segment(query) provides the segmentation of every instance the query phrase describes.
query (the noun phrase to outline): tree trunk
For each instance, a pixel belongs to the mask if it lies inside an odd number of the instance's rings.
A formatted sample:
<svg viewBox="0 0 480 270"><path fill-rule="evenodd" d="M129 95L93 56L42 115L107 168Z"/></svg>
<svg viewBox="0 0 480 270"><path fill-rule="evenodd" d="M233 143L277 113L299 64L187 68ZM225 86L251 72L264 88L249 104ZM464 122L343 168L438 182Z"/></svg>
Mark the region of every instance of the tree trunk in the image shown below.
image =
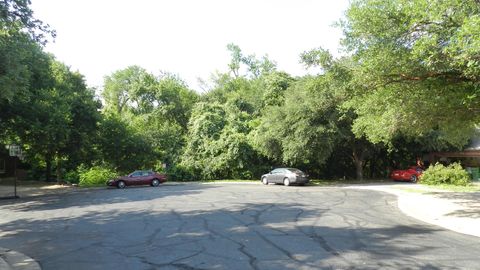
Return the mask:
<svg viewBox="0 0 480 270"><path fill-rule="evenodd" d="M356 179L359 180L363 180L363 168L365 161L365 152L363 148L362 150L362 147L355 146L353 150L352 156L353 160L356 170Z"/></svg>
<svg viewBox="0 0 480 270"><path fill-rule="evenodd" d="M359 180L363 180L363 162L364 164L363 160L354 160L354 162L356 170L356 179Z"/></svg>
<svg viewBox="0 0 480 270"><path fill-rule="evenodd" d="M46 182L50 181L51 177L51 169L52 163L51 165L51 160L50 156L47 156L46 159L46 175L45 173L46 178Z"/></svg>
<svg viewBox="0 0 480 270"><path fill-rule="evenodd" d="M57 182L57 184L61 184L63 182L62 180L63 176L61 172L61 161L60 157L57 156L56 159L56 172L57 178L56 176Z"/></svg>

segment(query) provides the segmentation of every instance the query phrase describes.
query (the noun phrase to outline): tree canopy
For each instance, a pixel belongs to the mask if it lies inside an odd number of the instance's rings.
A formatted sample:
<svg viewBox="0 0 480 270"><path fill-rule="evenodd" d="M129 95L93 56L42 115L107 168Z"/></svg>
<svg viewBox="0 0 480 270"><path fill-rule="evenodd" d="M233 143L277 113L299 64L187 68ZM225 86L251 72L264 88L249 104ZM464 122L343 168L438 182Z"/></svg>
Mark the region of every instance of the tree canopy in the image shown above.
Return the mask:
<svg viewBox="0 0 480 270"><path fill-rule="evenodd" d="M418 0L414 1L400 0L357 0L352 2L341 25L345 34L343 45L351 53L355 63L355 93L349 105L358 115L353 127L356 134L365 134L372 142L389 142L398 132L412 137L426 135L432 131L440 132L443 140L459 147L465 144L472 135L472 131L480 121L479 69L480 27L480 5L474 0L462 1L458 0L436 1Z"/></svg>
<svg viewBox="0 0 480 270"><path fill-rule="evenodd" d="M314 48L301 53L299 59L305 67L318 73L296 77L278 69L276 62L265 55L245 54L238 45L232 43L225 46L231 57L224 71L216 71L203 94L192 90L178 75L165 72L154 74L139 66L133 65L106 75L102 89L92 89L87 86L83 76L44 51L43 46L55 33L48 25L34 18L29 0L0 0L0 144L20 143L28 156L24 164L32 178L39 178L78 181L79 175L89 168L99 168L103 171L122 173L137 169L153 169L167 172L175 180L238 178L243 179L256 178L276 166L290 166L306 170L314 177L342 178L385 177L388 169L408 165L417 157L430 151L462 149L480 123L480 3L475 0L449 0L439 1L417 0L353 0L338 26L343 30L342 55L336 58L324 48Z"/></svg>

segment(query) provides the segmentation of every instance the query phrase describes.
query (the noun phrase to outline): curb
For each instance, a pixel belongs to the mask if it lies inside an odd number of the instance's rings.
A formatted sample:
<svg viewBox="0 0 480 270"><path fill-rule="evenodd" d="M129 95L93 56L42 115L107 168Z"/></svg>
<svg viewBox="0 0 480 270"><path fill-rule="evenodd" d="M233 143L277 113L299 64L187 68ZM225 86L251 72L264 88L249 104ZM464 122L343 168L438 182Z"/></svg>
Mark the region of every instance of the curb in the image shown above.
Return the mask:
<svg viewBox="0 0 480 270"><path fill-rule="evenodd" d="M0 248L0 269L11 270L41 270L40 265L36 261L20 252L15 251L10 249Z"/></svg>

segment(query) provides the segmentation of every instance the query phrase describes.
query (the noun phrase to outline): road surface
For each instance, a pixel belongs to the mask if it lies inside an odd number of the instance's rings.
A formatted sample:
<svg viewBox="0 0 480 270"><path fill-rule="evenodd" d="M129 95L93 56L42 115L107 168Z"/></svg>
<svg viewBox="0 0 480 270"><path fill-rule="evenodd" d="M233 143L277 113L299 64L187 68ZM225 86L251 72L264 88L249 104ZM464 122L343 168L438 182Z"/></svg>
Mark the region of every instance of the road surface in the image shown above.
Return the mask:
<svg viewBox="0 0 480 270"><path fill-rule="evenodd" d="M83 269L318 269L479 269L480 239L452 232L411 218L400 212L396 205L396 197L383 192L330 187L285 187L280 185L240 184L189 184L185 185L162 185L158 188L146 187L131 187L123 190L113 189L92 190L0 202L0 247L17 250L37 260L44 270L66 269L70 270Z"/></svg>

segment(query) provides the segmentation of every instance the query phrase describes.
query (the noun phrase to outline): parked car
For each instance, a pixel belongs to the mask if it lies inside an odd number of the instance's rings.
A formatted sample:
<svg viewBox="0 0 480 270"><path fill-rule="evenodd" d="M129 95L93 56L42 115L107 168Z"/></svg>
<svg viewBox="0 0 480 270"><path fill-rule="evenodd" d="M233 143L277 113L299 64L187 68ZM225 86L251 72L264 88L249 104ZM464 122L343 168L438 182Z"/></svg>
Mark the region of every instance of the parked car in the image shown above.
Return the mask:
<svg viewBox="0 0 480 270"><path fill-rule="evenodd" d="M304 185L309 182L309 178L305 173L298 169L292 168L277 168L266 174L262 175L261 179L262 183L266 185L270 183L281 183L287 186L294 184Z"/></svg>
<svg viewBox="0 0 480 270"><path fill-rule="evenodd" d="M422 174L423 172L423 168L419 166L411 166L411 167L405 170L393 170L390 175L390 178L396 181L409 181L413 183L416 183Z"/></svg>
<svg viewBox="0 0 480 270"><path fill-rule="evenodd" d="M106 184L109 186L114 186L118 188L125 188L126 186L137 185L150 185L154 187L159 186L159 184L164 182L168 179L165 174L161 174L150 170L139 170L135 171L128 175L119 177L116 179L108 180Z"/></svg>

